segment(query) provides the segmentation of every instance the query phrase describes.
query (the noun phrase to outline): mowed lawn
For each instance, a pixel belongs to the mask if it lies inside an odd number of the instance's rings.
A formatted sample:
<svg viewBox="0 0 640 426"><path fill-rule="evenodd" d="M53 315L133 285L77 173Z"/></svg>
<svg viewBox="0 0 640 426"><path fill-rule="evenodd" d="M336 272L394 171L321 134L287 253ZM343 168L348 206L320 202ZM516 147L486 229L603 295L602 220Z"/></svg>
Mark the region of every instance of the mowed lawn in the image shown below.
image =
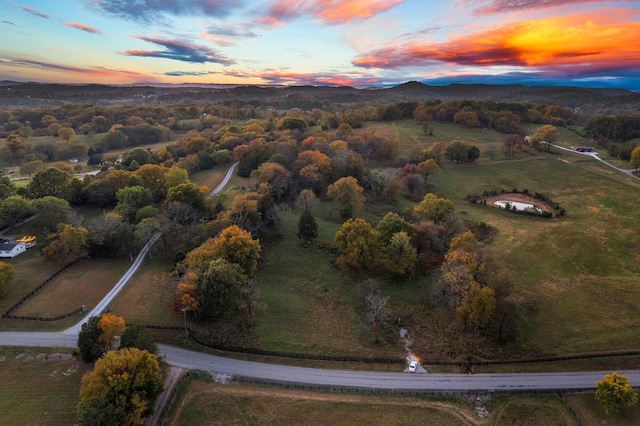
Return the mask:
<svg viewBox="0 0 640 426"><path fill-rule="evenodd" d="M57 354L59 350L48 348L31 348L27 349L9 348L0 348L0 411L2 415L0 422L4 425L71 425L77 423L77 406L82 375L90 370L88 366L72 357L66 359L52 360L56 357L50 357L48 361L41 358L45 356L49 356Z"/></svg>

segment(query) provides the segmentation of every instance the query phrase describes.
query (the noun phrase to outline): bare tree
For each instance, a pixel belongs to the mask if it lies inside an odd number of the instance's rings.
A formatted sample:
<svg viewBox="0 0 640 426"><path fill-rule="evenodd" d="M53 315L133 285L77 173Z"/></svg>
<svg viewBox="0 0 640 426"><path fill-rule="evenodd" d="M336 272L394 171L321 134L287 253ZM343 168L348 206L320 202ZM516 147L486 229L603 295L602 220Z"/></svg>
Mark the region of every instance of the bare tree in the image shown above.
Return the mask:
<svg viewBox="0 0 640 426"><path fill-rule="evenodd" d="M386 325L389 315L388 303L389 297L383 296L380 292L379 285L377 281L373 279L368 279L361 284L366 293L365 300L365 308L364 321L368 329L371 326L373 329L375 344L380 343L380 337L381 331Z"/></svg>

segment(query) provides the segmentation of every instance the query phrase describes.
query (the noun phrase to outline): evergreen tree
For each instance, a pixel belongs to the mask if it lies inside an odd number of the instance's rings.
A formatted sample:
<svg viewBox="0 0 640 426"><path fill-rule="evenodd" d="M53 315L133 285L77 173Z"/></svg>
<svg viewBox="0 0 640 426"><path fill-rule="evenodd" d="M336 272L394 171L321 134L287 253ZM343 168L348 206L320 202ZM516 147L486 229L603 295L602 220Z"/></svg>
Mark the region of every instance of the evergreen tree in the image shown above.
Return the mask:
<svg viewBox="0 0 640 426"><path fill-rule="evenodd" d="M298 232L297 236L308 244L314 240L318 235L318 229L316 221L309 209L304 209L299 219L298 226Z"/></svg>

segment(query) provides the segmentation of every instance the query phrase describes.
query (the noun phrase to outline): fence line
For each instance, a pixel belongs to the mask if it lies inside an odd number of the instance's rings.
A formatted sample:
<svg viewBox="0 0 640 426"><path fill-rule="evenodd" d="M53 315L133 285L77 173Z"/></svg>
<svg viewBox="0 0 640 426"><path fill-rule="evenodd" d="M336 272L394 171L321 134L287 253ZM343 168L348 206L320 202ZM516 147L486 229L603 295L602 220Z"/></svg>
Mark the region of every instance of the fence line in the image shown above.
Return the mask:
<svg viewBox="0 0 640 426"><path fill-rule="evenodd" d="M199 345L212 349L228 352L288 358L340 362L351 362L393 364L403 364L407 361L403 358L370 358L366 357L319 355L313 354L283 352L247 347L229 346L202 341L191 328L187 328L189 338ZM427 359L422 360L421 365L446 366L464 366L468 367L477 366L528 364L603 358L611 358L631 356L640 356L640 349L600 353L592 353L554 356L526 359L479 360L431 361ZM184 326L165 326L145 324L141 326L151 329L185 331Z"/></svg>
<svg viewBox="0 0 640 426"><path fill-rule="evenodd" d="M43 317L25 316L11 315L6 313L2 315L2 319L3 318L18 320L26 320L46 322L57 321L73 316L81 312L85 312L85 308L81 307L73 311L58 316L52 317Z"/></svg>
<svg viewBox="0 0 640 426"><path fill-rule="evenodd" d="M374 388L328 385L312 384L293 382L289 382L267 379L259 379L243 376L233 376L232 380L238 383L298 390L318 391L322 392L343 393L363 394L368 395L392 395L415 396L439 396L443 395L454 396L465 396L477 392L476 390L448 390L426 389L394 389ZM520 394L544 394L551 395L565 393L593 392L593 389L580 389L557 389L553 390L533 389L514 389L496 390L488 391L488 393L509 395Z"/></svg>
<svg viewBox="0 0 640 426"><path fill-rule="evenodd" d="M579 425L580 426L586 426L586 425L582 419L570 403L562 392L558 392L559 397L572 415Z"/></svg>
<svg viewBox="0 0 640 426"><path fill-rule="evenodd" d="M16 316L10 314L25 302L32 298L41 290L49 284L61 273L70 267L87 258L83 257L67 264L50 276L43 282L3 313L2 318L36 320L40 320L36 317ZM56 321L77 314L83 308L78 308L80 309L64 315L50 318L58 318L54 320L48 319L43 319L43 321Z"/></svg>

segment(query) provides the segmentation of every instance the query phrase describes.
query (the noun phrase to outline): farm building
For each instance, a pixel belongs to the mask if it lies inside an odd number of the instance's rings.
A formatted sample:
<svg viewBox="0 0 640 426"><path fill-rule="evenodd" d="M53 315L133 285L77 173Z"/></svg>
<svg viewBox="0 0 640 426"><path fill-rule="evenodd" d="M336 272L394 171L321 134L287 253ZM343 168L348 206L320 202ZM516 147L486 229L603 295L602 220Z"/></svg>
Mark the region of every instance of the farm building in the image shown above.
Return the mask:
<svg viewBox="0 0 640 426"><path fill-rule="evenodd" d="M22 253L26 250L26 245L23 243L4 242L0 244L0 258L12 258Z"/></svg>

